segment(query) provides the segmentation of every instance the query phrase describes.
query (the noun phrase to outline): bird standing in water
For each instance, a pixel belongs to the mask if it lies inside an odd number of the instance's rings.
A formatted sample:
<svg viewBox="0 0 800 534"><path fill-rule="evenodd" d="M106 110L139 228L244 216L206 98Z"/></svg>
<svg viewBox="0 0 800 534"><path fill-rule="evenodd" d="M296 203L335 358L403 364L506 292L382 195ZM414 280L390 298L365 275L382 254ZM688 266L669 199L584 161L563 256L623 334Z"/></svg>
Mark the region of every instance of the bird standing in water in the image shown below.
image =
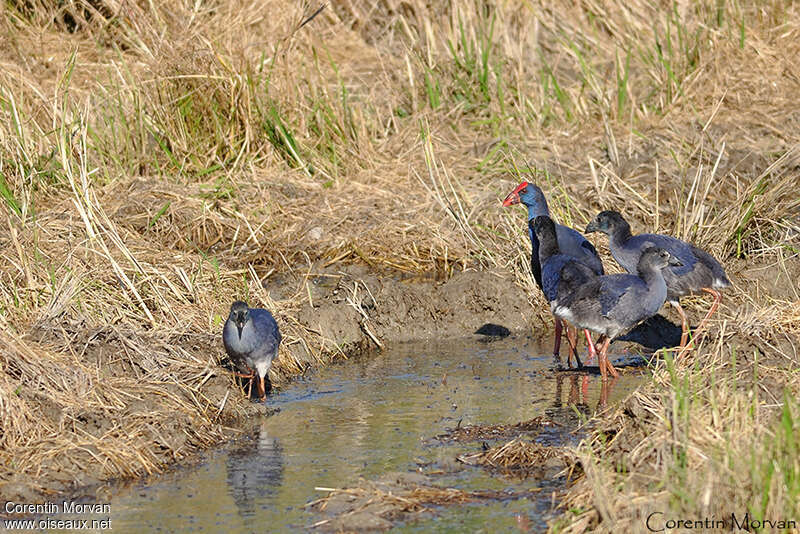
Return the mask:
<svg viewBox="0 0 800 534"><path fill-rule="evenodd" d="M594 353L598 354L598 362L603 379L606 380L608 372L616 377L618 373L610 363L607 354L608 348L612 340L628 332L641 322L656 314L663 305L667 296L667 287L663 272L671 266L681 266L681 262L664 249L652 247L641 253L637 268L637 274L618 274L597 276L583 284L559 301L553 311L554 315L585 330L590 352L590 356ZM600 334L596 349L587 330L593 331Z"/></svg>
<svg viewBox="0 0 800 534"><path fill-rule="evenodd" d="M533 229L534 220L538 216L545 216L550 217L549 209L542 190L534 184L523 181L504 199L503 206L509 206L521 203L528 209L529 235L532 247L531 262L531 268L533 276L538 286L543 290L542 273L542 268L539 256L540 243ZM595 248L587 239L576 230L559 224L555 224L555 232L560 253L570 257L589 268L596 275L604 274L603 265ZM555 330L554 350L553 354L555 359L559 361L561 337L563 325L561 319L554 316ZM573 354L577 361L577 330L567 325L567 336L570 346L570 359Z"/></svg>
<svg viewBox="0 0 800 534"><path fill-rule="evenodd" d="M276 355L281 341L281 335L277 324L271 313L267 310L259 308L249 308L246 302L236 301L231 306L230 313L223 330L223 343L227 353L237 368L246 372L244 373L236 372L238 376L251 379L248 389L248 398L252 387L253 380L258 379L256 383L259 399L263 401L266 397L267 385L271 388L267 374Z"/></svg>
<svg viewBox="0 0 800 534"><path fill-rule="evenodd" d="M541 215L534 218L533 229L534 233L539 243L539 258L541 269L542 291L550 304L551 312L555 311L559 304L570 297L580 286L588 282L597 276L590 268L576 260L571 256L561 253L557 241L555 224L549 216ZM576 353L574 353L578 367L583 367L581 362ZM567 360L570 366L571 352ZM575 345L570 338L570 345Z"/></svg>
<svg viewBox="0 0 800 534"><path fill-rule="evenodd" d="M722 297L719 290L727 288L731 285L721 264L709 254L691 244L673 237L660 234L631 234L630 226L620 213L610 210L600 212L586 227L585 233L595 232L599 231L608 235L611 254L620 265L629 273L636 273L638 263L643 251L650 247L661 247L679 260L681 264L664 270L663 274L667 287L667 301L676 308L681 318L682 330L680 346L684 348L688 339L688 321L679 301L680 297L702 291L713 295L714 300L708 312L696 329L700 330L717 309Z"/></svg>

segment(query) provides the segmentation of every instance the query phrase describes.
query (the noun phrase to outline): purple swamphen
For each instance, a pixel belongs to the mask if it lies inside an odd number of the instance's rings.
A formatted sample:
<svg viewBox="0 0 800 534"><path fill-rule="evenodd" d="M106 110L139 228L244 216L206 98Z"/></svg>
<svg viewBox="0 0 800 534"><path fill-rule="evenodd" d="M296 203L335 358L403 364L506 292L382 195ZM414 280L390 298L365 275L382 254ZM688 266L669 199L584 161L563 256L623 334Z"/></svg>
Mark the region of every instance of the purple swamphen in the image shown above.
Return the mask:
<svg viewBox="0 0 800 534"><path fill-rule="evenodd" d="M558 243L555 224L549 216L541 215L535 218L532 225L533 231L539 243L539 259L541 270L542 291L550 304L551 312L555 311L559 304L570 297L579 287L598 276L594 271L571 256L560 252ZM583 367L581 362L575 352L577 367ZM576 343L570 339L571 349ZM567 361L570 366L571 351Z"/></svg>
<svg viewBox="0 0 800 534"><path fill-rule="evenodd" d="M668 291L667 301L675 307L680 315L682 324L681 347L687 344L689 328L686 316L679 302L680 297L701 291L713 295L714 300L707 314L696 329L700 330L717 309L722 297L719 290L727 288L731 285L721 264L709 254L691 244L673 237L659 234L631 234L630 226L620 213L611 210L600 212L586 227L585 233L600 232L608 234L611 254L620 265L629 273L636 273L639 260L643 250L655 246L666 250L681 262L681 266L673 266L663 271Z"/></svg>
<svg viewBox="0 0 800 534"><path fill-rule="evenodd" d="M524 180L502 201L505 207L521 203L528 208L529 236L532 244L531 265L532 274L538 286L543 289L541 264L539 257L539 241L533 229L533 221L538 215L550 216L548 205L541 188ZM555 223L555 231L560 253L571 257L588 268L597 275L602 275L604 272L601 260L594 246L582 235L577 230ZM553 355L556 360L560 360L560 351L561 335L563 326L561 320L554 316L555 330L555 338ZM569 364L572 354L576 357L577 331L567 325L567 336L570 346Z"/></svg>
<svg viewBox="0 0 800 534"><path fill-rule="evenodd" d="M248 398L252 387L252 381L257 378L257 392L260 400L265 400L266 394L265 380L269 384L267 373L277 353L281 340L281 335L277 324L272 314L268 310L257 308L249 308L245 302L236 301L231 305L230 313L223 330L223 341L227 354L238 369L244 369L246 373L236 372L238 376L251 379L248 389Z"/></svg>
<svg viewBox="0 0 800 534"><path fill-rule="evenodd" d="M664 249L656 247L647 248L641 255L637 267L637 274L618 274L598 276L581 285L560 300L554 308L554 315L583 329L592 331L600 334L595 348L590 335L586 332L587 343L589 343L590 357L594 354L598 354L598 364L604 381L609 373L616 377L618 373L610 363L607 354L611 340L630 331L641 322L655 315L663 305L667 297L667 287L663 273L669 266L680 266L681 262Z"/></svg>

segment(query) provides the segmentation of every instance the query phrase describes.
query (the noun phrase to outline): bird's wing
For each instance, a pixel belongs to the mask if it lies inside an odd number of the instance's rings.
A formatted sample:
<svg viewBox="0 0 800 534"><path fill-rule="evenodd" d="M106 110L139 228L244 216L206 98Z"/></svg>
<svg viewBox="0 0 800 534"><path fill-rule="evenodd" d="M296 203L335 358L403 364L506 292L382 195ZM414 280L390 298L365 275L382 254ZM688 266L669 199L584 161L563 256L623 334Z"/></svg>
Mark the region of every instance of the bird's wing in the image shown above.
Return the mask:
<svg viewBox="0 0 800 534"><path fill-rule="evenodd" d="M671 266L670 269L675 275L683 275L693 270L698 258L692 249L696 248L684 241L673 237L659 234L640 234L632 237L626 244L626 247L630 245L636 247L640 252L654 246L664 249L672 255L679 259L683 264L682 266Z"/></svg>
<svg viewBox="0 0 800 534"><path fill-rule="evenodd" d="M556 224L556 231L560 252L570 256L589 267L597 274L603 274L604 272L601 260L595 248L582 234L571 228L558 224Z"/></svg>
<svg viewBox="0 0 800 534"><path fill-rule="evenodd" d="M255 331L259 333L261 344L265 351L271 352L276 351L280 343L282 337L279 330L277 323L269 311L260 309L258 310L251 310L251 316L256 327Z"/></svg>
<svg viewBox="0 0 800 534"><path fill-rule="evenodd" d="M608 275L600 278L601 282L597 298L600 304L600 313L605 317L609 319L614 309L620 306L635 305L637 291L642 285L646 290L646 284L638 276L626 274L620 274L616 275Z"/></svg>
<svg viewBox="0 0 800 534"><path fill-rule="evenodd" d="M712 255L705 251L692 245L689 245L691 250L701 263L710 270L714 281L724 287L730 285L730 281L728 279L724 269L720 262L715 259Z"/></svg>
<svg viewBox="0 0 800 534"><path fill-rule="evenodd" d="M590 241L586 240L585 240L581 243L581 247L582 247L588 251L591 255L595 256L599 256L597 251L596 249Z"/></svg>
<svg viewBox="0 0 800 534"><path fill-rule="evenodd" d="M558 291L558 287L561 281L561 271L568 258L561 254L557 254L546 259L544 263L541 267L541 287L544 294L548 301L552 301L556 299Z"/></svg>

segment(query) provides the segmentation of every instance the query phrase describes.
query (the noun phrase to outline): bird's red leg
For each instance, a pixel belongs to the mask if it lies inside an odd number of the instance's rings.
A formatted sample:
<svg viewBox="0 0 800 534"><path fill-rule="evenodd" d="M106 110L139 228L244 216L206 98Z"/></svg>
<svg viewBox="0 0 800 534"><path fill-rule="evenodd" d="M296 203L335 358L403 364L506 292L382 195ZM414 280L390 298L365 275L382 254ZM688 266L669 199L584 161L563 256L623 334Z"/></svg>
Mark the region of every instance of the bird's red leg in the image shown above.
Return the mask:
<svg viewBox="0 0 800 534"><path fill-rule="evenodd" d="M604 360L604 363L608 372L612 375L613 378L617 378L619 376L617 371L610 362L607 354L611 343L611 339L607 337L602 352Z"/></svg>
<svg viewBox="0 0 800 534"><path fill-rule="evenodd" d="M252 387L252 382L254 377L254 373L249 366L245 365L250 374L241 373L236 370L233 371L233 375L244 378L248 378L250 379L248 383L247 397L250 398Z"/></svg>
<svg viewBox="0 0 800 534"><path fill-rule="evenodd" d="M570 348L570 352L568 358L568 366L571 367L571 360L574 355L574 357L578 368L582 368L582 363L578 355L577 350L577 328L571 325L567 325L567 337Z"/></svg>
<svg viewBox="0 0 800 534"><path fill-rule="evenodd" d="M589 354L587 358L587 363L592 362L594 358L597 354L596 348L591 336L590 332L586 329L584 329L584 332L589 350Z"/></svg>
<svg viewBox="0 0 800 534"><path fill-rule="evenodd" d="M698 330L704 327L705 324L716 311L721 301L722 295L720 292L711 288L704 288L701 290L714 296L714 300L711 307L704 318L701 322L697 329Z"/></svg>
<svg viewBox="0 0 800 534"><path fill-rule="evenodd" d="M244 378L251 378L253 377L253 373L252 371L248 374L241 373L237 371L234 371L233 373L235 377L236 376Z"/></svg>
<svg viewBox="0 0 800 534"><path fill-rule="evenodd" d="M257 388L257 392L261 401L264 401L266 397L264 379L264 377L258 377Z"/></svg>
<svg viewBox="0 0 800 534"><path fill-rule="evenodd" d="M603 347L606 339L605 335L601 334L598 339L596 345L595 351L598 357L598 367L600 371L603 382L607 380L607 370L604 364L603 353Z"/></svg>
<svg viewBox="0 0 800 534"><path fill-rule="evenodd" d="M558 318L554 316L555 324L555 339L554 344L553 355L556 360L560 361L560 348L562 332L562 321Z"/></svg>
<svg viewBox="0 0 800 534"><path fill-rule="evenodd" d="M237 376L245 378L252 378L254 374L253 370L246 364L244 364L244 365L248 372L248 374L245 374L241 373L234 369L233 373L236 377Z"/></svg>
<svg viewBox="0 0 800 534"><path fill-rule="evenodd" d="M603 377L603 381L607 379L607 373L609 373L615 378L619 376L618 372L610 362L608 358L607 354L611 341L611 339L605 336L600 350L600 360L603 366L601 369Z"/></svg>
<svg viewBox="0 0 800 534"><path fill-rule="evenodd" d="M681 318L681 323L682 331L680 347L683 348L687 345L689 330L688 321L686 317L685 313L679 302L675 301L674 300L673 304Z"/></svg>

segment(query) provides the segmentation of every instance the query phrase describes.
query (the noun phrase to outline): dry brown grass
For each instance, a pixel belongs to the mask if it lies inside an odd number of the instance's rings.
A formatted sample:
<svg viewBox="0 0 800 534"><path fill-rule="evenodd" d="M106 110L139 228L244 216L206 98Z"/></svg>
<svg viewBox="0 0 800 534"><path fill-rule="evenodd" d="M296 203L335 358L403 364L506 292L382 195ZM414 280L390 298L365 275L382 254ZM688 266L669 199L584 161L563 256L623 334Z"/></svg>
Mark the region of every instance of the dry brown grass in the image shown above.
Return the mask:
<svg viewBox="0 0 800 534"><path fill-rule="evenodd" d="M537 303L530 321L545 317L528 272L528 249L521 212L499 209L499 199L524 176L543 184L555 216L580 228L600 208L621 207L637 230L659 230L691 239L723 259L735 284L718 317L724 328L677 367L682 374L696 364L711 377L727 372L722 342L735 333L751 336L777 369L795 369L796 351L784 348L799 332L797 256L800 244L796 57L800 57L797 5L774 1L751 5L732 0L692 3L502 2L334 1L305 26L299 26L319 6L278 2L129 2L74 0L63 2L5 2L0 62L0 193L4 203L0 237L0 465L0 485L32 480L37 489L53 489L56 471L65 482L80 471L98 479L151 472L227 435L223 425L249 410L219 363L221 352L216 333L234 295L275 310L286 340L273 378L289 375L331 355L331 344L313 327L298 320L298 310L311 300L307 278L322 266L351 263L443 278L462 268L499 268ZM574 506L601 510L599 476L587 467L590 492L575 493ZM630 515L621 496L609 511L591 516L609 528ZM715 492L729 492L728 472L713 462ZM746 404L737 395L720 401L735 422ZM736 446L758 448L770 435L752 431ZM775 371L771 388L794 387L795 375ZM288 272L280 294L265 291L264 284ZM648 396L673 391L660 373ZM753 394L768 420L776 402ZM652 416L666 422L666 402L654 402ZM727 445L726 439L694 444L691 451ZM609 473L601 455L596 473Z"/></svg>
<svg viewBox="0 0 800 534"><path fill-rule="evenodd" d="M565 452L559 448L546 446L517 437L506 443L489 448L480 452L460 455L457 459L465 464L480 466L488 469L495 470L507 475L524 476L536 470L543 470L548 460L565 459Z"/></svg>
<svg viewBox="0 0 800 534"><path fill-rule="evenodd" d="M449 429L446 433L435 436L434 439L445 442L454 441L460 442L502 438L519 435L523 433L538 433L543 428L561 425L545 416L539 416L530 420L512 424L480 425L468 425L463 427L459 426L453 429Z"/></svg>
<svg viewBox="0 0 800 534"><path fill-rule="evenodd" d="M798 405L796 397L800 385L796 372L796 349L784 341L775 354L764 354L771 340L743 345L726 329L716 342L705 342L690 360L674 365L669 359L656 369L653 382L632 395L604 419L578 451L579 462L585 473L561 505L567 514L553 522L554 530L570 532L626 530L644 532L648 515L661 511L656 528L660 528L666 519L686 518L701 521L706 518L730 521L732 512L740 520L749 513L751 519L776 521L794 519L800 511L797 456L798 440Z"/></svg>
<svg viewBox="0 0 800 534"><path fill-rule="evenodd" d="M330 513L334 516L314 523L311 527L337 531L387 530L393 523L401 520L406 521L427 512L434 512L433 507L466 503L484 500L505 500L529 497L536 492L480 491L467 491L426 484L396 482L392 484L375 485L364 480L359 487L344 489L318 488L318 490L330 492L327 496L309 503L305 506L323 514ZM376 518L365 522L365 516Z"/></svg>

